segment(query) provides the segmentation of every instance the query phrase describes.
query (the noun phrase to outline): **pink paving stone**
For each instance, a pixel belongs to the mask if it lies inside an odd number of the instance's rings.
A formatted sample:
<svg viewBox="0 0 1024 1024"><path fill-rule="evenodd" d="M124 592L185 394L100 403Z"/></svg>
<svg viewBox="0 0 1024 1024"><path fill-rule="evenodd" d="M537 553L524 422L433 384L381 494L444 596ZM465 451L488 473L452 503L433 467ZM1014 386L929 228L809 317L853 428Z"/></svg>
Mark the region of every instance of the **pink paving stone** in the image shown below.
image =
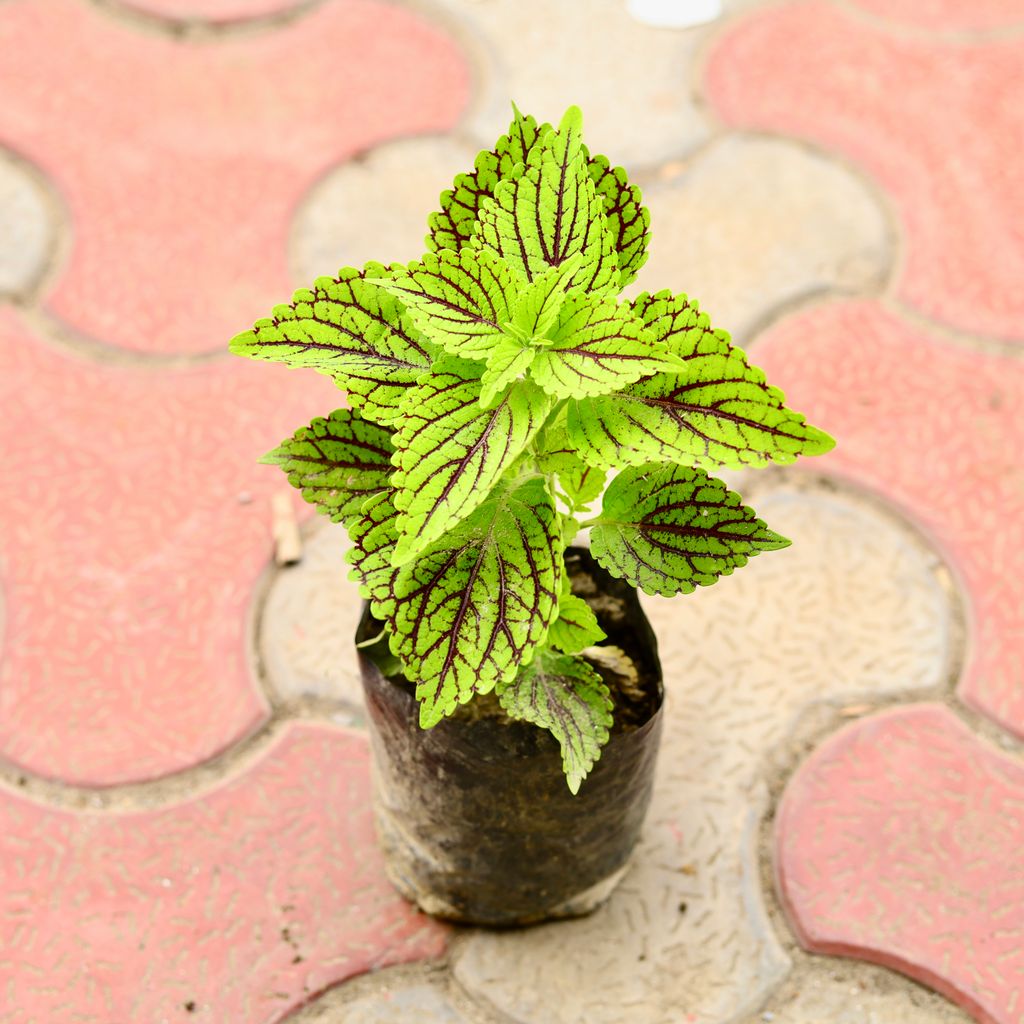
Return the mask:
<svg viewBox="0 0 1024 1024"><path fill-rule="evenodd" d="M1024 22L1024 2L1019 0L926 0L851 0L854 6L894 23L944 33L956 31L982 31L1012 26Z"/></svg>
<svg viewBox="0 0 1024 1024"><path fill-rule="evenodd" d="M309 419L344 403L327 378L234 360L187 369L146 371L87 362L41 343L13 310L0 308L0 444L5 465L0 477L0 577L7 617L0 652L0 756L38 773L71 782L101 785L153 777L188 767L222 750L258 725L267 713L246 662L246 611L257 579L271 555L269 495L288 486L275 468L257 465L256 458Z"/></svg>
<svg viewBox="0 0 1024 1024"><path fill-rule="evenodd" d="M1024 175L1019 173L1019 140L1024 134L1024 36L970 45L887 32L829 2L819 1L777 6L742 20L722 38L710 57L705 78L710 100L729 125L801 137L847 155L868 170L892 197L907 238L906 260L898 281L899 296L925 313L973 333L1022 339L1024 318Z"/></svg>
<svg viewBox="0 0 1024 1024"><path fill-rule="evenodd" d="M371 822L366 741L322 724L294 724L238 778L181 804L140 812L74 812L47 808L0 789L0 1015L7 1024L72 1021L88 1024L113 1024L203 1021L218 1024L270 1024L333 983L368 969L440 955L446 932L400 899L385 880Z"/></svg>
<svg viewBox="0 0 1024 1024"><path fill-rule="evenodd" d="M817 952L845 954L892 966L944 993L986 1023L1013 1024L1024 1022L1024 874L1020 873L1024 836L1024 765L981 742L942 705L920 704L889 711L855 723L829 738L800 768L786 790L776 819L777 867L783 900L803 945Z"/></svg>
<svg viewBox="0 0 1024 1024"><path fill-rule="evenodd" d="M199 20L217 23L246 19L293 10L308 2L308 0L121 0L127 6L174 21L189 20Z"/></svg>
<svg viewBox="0 0 1024 1024"><path fill-rule="evenodd" d="M292 213L303 192L329 167L385 139L451 128L467 99L467 66L450 39L420 17L394 4L357 0L321 5L290 23L197 44L146 31L79 0L16 0L0 5L0 140L26 155L50 175L71 210L75 231L69 262L48 302L49 308L80 332L117 346L151 352L211 352L290 292L286 263L287 234Z"/></svg>
<svg viewBox="0 0 1024 1024"><path fill-rule="evenodd" d="M837 438L837 448L814 467L849 476L893 500L930 533L946 553L967 591L971 636L959 693L967 703L1024 737L1024 662L1020 656L1024 627L1024 468L1019 457L1024 445L1024 361L956 346L911 324L874 302L824 304L783 320L765 334L755 349L755 359L786 392L789 402Z"/></svg>

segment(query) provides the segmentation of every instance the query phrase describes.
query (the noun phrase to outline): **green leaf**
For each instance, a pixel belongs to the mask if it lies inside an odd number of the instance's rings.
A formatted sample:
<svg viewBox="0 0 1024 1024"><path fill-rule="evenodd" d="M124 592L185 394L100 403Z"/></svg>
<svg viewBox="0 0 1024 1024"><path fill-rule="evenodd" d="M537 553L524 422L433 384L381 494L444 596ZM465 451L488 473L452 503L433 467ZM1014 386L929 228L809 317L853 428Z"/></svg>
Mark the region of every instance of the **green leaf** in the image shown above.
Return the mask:
<svg viewBox="0 0 1024 1024"><path fill-rule="evenodd" d="M618 261L620 288L634 280L648 257L647 248L649 236L650 214L646 207L642 206L640 189L628 182L625 170L621 167L611 167L609 159L600 155L594 155L588 163L588 173L595 184L597 193L603 200L605 213L611 229Z"/></svg>
<svg viewBox="0 0 1024 1024"><path fill-rule="evenodd" d="M430 232L426 240L428 249L435 251L443 249L459 250L469 242L473 235L481 202L492 195L499 181L509 177L524 165L530 150L541 132L533 116L523 115L514 107L515 115L508 132L499 138L493 150L480 152L476 158L474 170L467 174L460 174L455 178L453 188L441 194L441 210L431 215L429 219Z"/></svg>
<svg viewBox="0 0 1024 1024"><path fill-rule="evenodd" d="M617 390L661 369L678 369L682 363L664 347L654 345L642 321L634 315L628 305L619 305L612 299L597 299L592 295L573 293L562 305L550 347L540 349L531 366L532 376L551 394L559 398L575 398Z"/></svg>
<svg viewBox="0 0 1024 1024"><path fill-rule="evenodd" d="M577 107L568 110L557 131L546 132L529 152L524 174L497 183L492 197L481 202L473 244L480 249L491 249L531 280L577 254L581 262L570 283L591 292L618 286L618 262L614 247L615 240L604 213L604 202L589 174L581 139L582 117Z"/></svg>
<svg viewBox="0 0 1024 1024"><path fill-rule="evenodd" d="M516 302L511 323L511 333L524 339L543 339L556 323L571 279L575 274L581 262L577 254L567 258L560 265L551 268L541 274L521 292Z"/></svg>
<svg viewBox="0 0 1024 1024"><path fill-rule="evenodd" d="M612 723L612 701L608 689L595 669L579 658L543 651L511 681L499 684L497 691L502 706L510 717L531 722L551 732L560 744L563 767L570 791L575 795L600 756L602 748L607 741Z"/></svg>
<svg viewBox="0 0 1024 1024"><path fill-rule="evenodd" d="M516 273L498 257L486 250L477 252L468 248L458 252L448 250L426 254L420 262L410 264L404 269L393 268L392 280L377 280L378 287L399 300L406 309L415 327L429 340L451 353L470 358L484 358L502 335L503 325L510 320L517 289Z"/></svg>
<svg viewBox="0 0 1024 1024"><path fill-rule="evenodd" d="M602 492L607 473L603 467L597 467L581 459L568 438L563 412L545 424L535 440L533 450L539 469L545 474L556 473L560 488L576 510L584 508Z"/></svg>
<svg viewBox="0 0 1024 1024"><path fill-rule="evenodd" d="M711 329L708 318L684 295L642 295L632 304L651 336L683 360L684 373L659 373L644 378L619 392L570 403L567 418L569 438L585 458L611 467L661 460L682 462L703 468L761 466L771 462L789 464L800 455L819 455L833 448L833 438L807 423L802 415L786 408L782 391L767 384L763 371L749 365L742 350L731 345L727 333Z"/></svg>
<svg viewBox="0 0 1024 1024"><path fill-rule="evenodd" d="M552 131L550 124L540 125L532 116L524 115L514 108L515 116L507 133L499 138L493 150L481 152L476 158L473 172L456 176L453 188L441 194L441 210L431 216L427 247L433 251L444 249L460 250L472 239L481 204L491 196L500 181L514 178L523 172L531 150L540 138ZM623 286L633 280L645 261L650 217L646 208L642 206L640 190L628 183L625 172L621 167L612 167L606 156L594 155L587 162L587 172L601 198L611 240L617 256L619 286Z"/></svg>
<svg viewBox="0 0 1024 1024"><path fill-rule="evenodd" d="M542 479L536 477L513 489L503 488L422 555L397 570L393 585L393 598L378 606L392 630L392 651L403 660L408 678L417 682L421 726L428 729L476 693L486 693L499 682L514 676L543 640L556 613L562 567L557 514Z"/></svg>
<svg viewBox="0 0 1024 1024"><path fill-rule="evenodd" d="M605 494L602 511L591 531L591 549L596 561L611 573L648 593L669 596L712 584L762 551L786 547L791 542L772 531L721 482L696 469L667 465L649 465L626 469L614 479Z"/></svg>
<svg viewBox="0 0 1024 1024"><path fill-rule="evenodd" d="M532 363L537 350L514 338L505 336L501 339L489 355L486 369L481 378L481 390L480 401L483 408L490 409L510 384L524 376Z"/></svg>
<svg viewBox="0 0 1024 1024"><path fill-rule="evenodd" d="M336 522L350 523L360 518L363 504L372 495L390 488L391 458L394 451L390 431L367 421L350 409L338 409L325 418L318 417L260 460L266 463L280 466L293 486L301 490L303 499Z"/></svg>
<svg viewBox="0 0 1024 1024"><path fill-rule="evenodd" d="M339 272L337 279L319 278L312 289L296 290L291 304L274 307L272 318L258 320L252 330L237 335L230 343L231 352L250 358L280 362L291 367L307 367L331 376L365 417L386 425L394 420L401 398L431 366L431 352L418 339L400 304L373 284L391 273L379 264L368 264L364 271L347 268Z"/></svg>
<svg viewBox="0 0 1024 1024"><path fill-rule="evenodd" d="M579 265L579 258L574 255L557 267L552 268L537 278L522 291L517 299L511 321L505 325L505 334L486 355L487 368L482 377L481 404L489 409L507 386L517 379L524 377L532 363L539 347L551 344L545 335L555 326L569 280Z"/></svg>
<svg viewBox="0 0 1024 1024"><path fill-rule="evenodd" d="M567 654L575 654L606 639L606 635L599 625L592 609L583 599L572 594L567 576L563 576L563 588L559 604L557 617L549 630L547 644Z"/></svg>
<svg viewBox="0 0 1024 1024"><path fill-rule="evenodd" d="M396 447L395 504L400 513L398 527L401 535L394 556L398 562L409 559L447 531L476 508L531 441L553 404L540 388L526 380L516 383L491 410L480 407L481 383L473 364L451 359L441 363L409 396L400 430L393 439Z"/></svg>
<svg viewBox="0 0 1024 1024"><path fill-rule="evenodd" d="M346 553L346 559L352 567L349 578L360 583L360 595L371 602L371 609L378 618L384 618L394 599L394 584L398 570L392 565L392 557L397 537L396 522L399 515L393 504L393 490L377 493L364 504L361 517L348 527L353 546Z"/></svg>
<svg viewBox="0 0 1024 1024"><path fill-rule="evenodd" d="M559 470L558 479L561 486L577 509L587 506L602 493L607 473L605 469L589 465L576 456L572 463Z"/></svg>

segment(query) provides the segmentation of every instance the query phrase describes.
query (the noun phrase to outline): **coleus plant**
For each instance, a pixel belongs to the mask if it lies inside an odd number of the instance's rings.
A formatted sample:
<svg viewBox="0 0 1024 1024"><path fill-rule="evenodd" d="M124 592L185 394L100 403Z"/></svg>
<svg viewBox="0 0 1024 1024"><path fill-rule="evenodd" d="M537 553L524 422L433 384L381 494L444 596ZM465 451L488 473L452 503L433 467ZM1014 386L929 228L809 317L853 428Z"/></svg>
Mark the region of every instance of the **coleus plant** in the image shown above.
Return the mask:
<svg viewBox="0 0 1024 1024"><path fill-rule="evenodd" d="M327 373L349 395L349 406L312 421L264 458L282 468L307 501L349 530L351 571L419 700L421 727L430 728L475 696L494 690L506 714L550 730L559 742L568 785L574 794L598 758L612 726L612 699L601 675L579 654L605 637L588 605L570 592L562 552L581 527L589 527L592 555L612 574L651 595L685 594L729 574L755 554L788 545L708 471L786 463L831 449L833 440L784 405L784 397L687 295L666 290L625 301L619 295L647 258L649 215L624 171L582 144L580 110L570 107L557 128L516 112L509 130L440 196L441 209L430 217L425 256L408 265L372 263L320 279L230 342L233 353Z"/></svg>

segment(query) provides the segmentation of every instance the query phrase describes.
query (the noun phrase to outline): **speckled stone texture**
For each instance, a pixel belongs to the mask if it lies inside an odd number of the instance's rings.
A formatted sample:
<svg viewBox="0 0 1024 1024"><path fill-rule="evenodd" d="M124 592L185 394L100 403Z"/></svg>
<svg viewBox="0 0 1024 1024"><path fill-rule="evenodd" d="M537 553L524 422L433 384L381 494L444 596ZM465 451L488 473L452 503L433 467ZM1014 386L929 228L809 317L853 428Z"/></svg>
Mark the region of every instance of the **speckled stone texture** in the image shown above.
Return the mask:
<svg viewBox="0 0 1024 1024"><path fill-rule="evenodd" d="M311 525L300 563L277 570L257 611L259 622L253 633L256 646L255 655L276 698L286 703L316 700L329 707L334 720L351 724L365 723L360 672L353 643L362 610L355 583L349 580L345 553L350 546L345 528L322 520Z"/></svg>
<svg viewBox="0 0 1024 1024"><path fill-rule="evenodd" d="M971 1019L964 1011L941 996L921 986L907 984L893 972L844 959L824 957L809 960L789 977L765 1002L763 1008L742 1019L738 1024L968 1024Z"/></svg>
<svg viewBox="0 0 1024 1024"><path fill-rule="evenodd" d="M421 972L411 976L398 968L376 979L366 978L343 988L330 991L288 1019L288 1024L411 1024L416 1021L432 1024L475 1024L478 1016L467 1017L454 1005L443 975L437 972L425 975Z"/></svg>
<svg viewBox="0 0 1024 1024"><path fill-rule="evenodd" d="M783 895L794 925L809 948L829 953L849 953L898 968L949 995L985 1022L1019 1024L1023 1010L1021 978L1024 971L1024 881L1020 869L1024 835L1024 768L1018 756L1006 756L980 741L942 705L926 704L891 710L848 727L824 742L791 782L778 812L778 868Z"/></svg>
<svg viewBox="0 0 1024 1024"><path fill-rule="evenodd" d="M11 153L0 148L0 222L4 225L0 236L0 298L23 294L38 280L44 270L55 236L53 213L39 184L26 165Z"/></svg>
<svg viewBox="0 0 1024 1024"><path fill-rule="evenodd" d="M466 66L445 32L412 12L372 0L324 4L280 27L198 45L138 28L77 0L13 0L0 8L0 51L31 54L29 62L6 59L0 70L0 140L26 155L49 175L77 225L68 262L46 305L74 330L105 344L151 353L222 352L227 339L291 293L285 258L291 209L306 189L333 164L389 137L448 128L466 103Z"/></svg>
<svg viewBox="0 0 1024 1024"><path fill-rule="evenodd" d="M1024 132L1024 39L1018 33L988 44L938 40L885 30L825 0L811 0L754 13L737 23L716 45L706 67L706 88L713 106L730 126L793 135L850 156L882 185L897 209L908 245L898 284L899 296L918 310L968 332L1024 339L1024 250L1017 227L1024 218L1024 175L1017 173L1017 141ZM781 52L799 54L801 59L779 62Z"/></svg>
<svg viewBox="0 0 1024 1024"><path fill-rule="evenodd" d="M456 174L470 171L479 148L446 136L405 138L381 145L333 169L315 187L303 203L293 223L292 265L295 282L306 286L321 274L333 275L342 266L360 266L371 259L384 263L413 261L423 255L428 215L439 208L440 191L450 187Z"/></svg>
<svg viewBox="0 0 1024 1024"><path fill-rule="evenodd" d="M191 1020L270 1024L332 983L375 967L441 955L445 931L401 901L385 880L371 827L366 740L323 725L292 725L237 778L184 802L154 809L115 813L58 811L0 789L0 986L5 1024L69 1020L89 1024Z"/></svg>

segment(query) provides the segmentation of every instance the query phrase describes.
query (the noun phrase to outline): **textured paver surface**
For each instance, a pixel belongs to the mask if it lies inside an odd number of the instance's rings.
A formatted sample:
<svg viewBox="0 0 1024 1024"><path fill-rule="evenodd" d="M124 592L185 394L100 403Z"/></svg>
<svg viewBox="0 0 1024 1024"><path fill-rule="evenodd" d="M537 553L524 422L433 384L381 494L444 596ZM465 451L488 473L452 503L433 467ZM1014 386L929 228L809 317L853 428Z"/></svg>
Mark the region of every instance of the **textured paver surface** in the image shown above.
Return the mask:
<svg viewBox="0 0 1024 1024"><path fill-rule="evenodd" d="M246 609L266 564L271 522L269 496L283 487L279 474L255 461L268 447L267 432L282 436L339 396L329 381L234 362L159 371L100 365L43 342L14 310L0 308L0 431L6 466L0 477L0 548L7 623L0 669L0 753L19 768L72 783L109 784L159 776L191 766L219 752L261 724L266 704L252 676L245 652Z"/></svg>
<svg viewBox="0 0 1024 1024"><path fill-rule="evenodd" d="M0 221L5 226L0 241L0 296L16 296L25 292L41 275L45 268L48 251L54 240L53 217L38 182L33 177L27 166L11 153L0 149Z"/></svg>
<svg viewBox="0 0 1024 1024"><path fill-rule="evenodd" d="M985 1019L1013 1022L1021 1018L1024 965L1024 882L1020 860L1024 839L1024 764L980 741L942 705L920 704L889 711L858 722L826 741L791 782L778 812L779 872L784 899L807 947L826 952L851 952L898 967L946 992Z"/></svg>
<svg viewBox="0 0 1024 1024"><path fill-rule="evenodd" d="M728 1024L1023 1024L1024 675L1024 356L1024 185L1018 151L1024 120L1023 0L611 0L550 4L535 0L3 0L0 4L0 791L0 1024L155 1024L190 1020L260 1024ZM589 145L629 168L652 209L656 240L636 287L689 292L839 444L812 467L735 478L735 486L793 545L686 599L647 601L665 666L668 718L653 807L633 865L613 899L591 918L517 932L452 931L413 912L386 884L371 826L367 748L351 634L361 607L343 561L344 532L310 515L278 471L255 461L299 425L342 404L329 380L226 358L226 340L310 278L370 259L414 259L438 194L508 122L510 100L548 120L573 101L584 107ZM300 525L300 561L274 565L273 509Z"/></svg>
<svg viewBox="0 0 1024 1024"><path fill-rule="evenodd" d="M445 942L442 930L399 898L384 879L370 818L367 744L362 739L319 724L294 725L228 784L155 810L85 813L49 808L7 793L0 800L0 991L4 991L3 1020L14 1022L72 1020L89 1022L180 1020L270 1022L339 979L387 964L439 955ZM75 1017L65 1015L70 995L74 1000ZM46 891L45 913L40 913L39 891Z"/></svg>

